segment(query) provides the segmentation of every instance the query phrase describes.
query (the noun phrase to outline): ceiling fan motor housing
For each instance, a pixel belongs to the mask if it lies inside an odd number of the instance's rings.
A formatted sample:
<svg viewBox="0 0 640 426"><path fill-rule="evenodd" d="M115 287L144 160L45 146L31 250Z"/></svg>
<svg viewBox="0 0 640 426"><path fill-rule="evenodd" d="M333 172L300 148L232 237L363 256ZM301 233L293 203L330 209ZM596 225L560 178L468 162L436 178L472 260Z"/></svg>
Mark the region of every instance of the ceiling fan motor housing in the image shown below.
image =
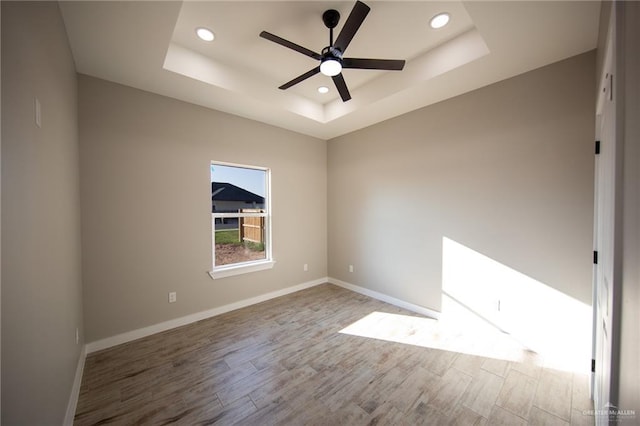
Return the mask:
<svg viewBox="0 0 640 426"><path fill-rule="evenodd" d="M328 9L330 10L327 10L323 13L322 18L324 23L327 28L332 29L336 27L339 21L340 17L340 15L338 11L333 9Z"/></svg>
<svg viewBox="0 0 640 426"><path fill-rule="evenodd" d="M338 49L332 46L328 46L324 48L323 48L321 52L322 60L326 59L331 58L338 60L342 60L342 52Z"/></svg>

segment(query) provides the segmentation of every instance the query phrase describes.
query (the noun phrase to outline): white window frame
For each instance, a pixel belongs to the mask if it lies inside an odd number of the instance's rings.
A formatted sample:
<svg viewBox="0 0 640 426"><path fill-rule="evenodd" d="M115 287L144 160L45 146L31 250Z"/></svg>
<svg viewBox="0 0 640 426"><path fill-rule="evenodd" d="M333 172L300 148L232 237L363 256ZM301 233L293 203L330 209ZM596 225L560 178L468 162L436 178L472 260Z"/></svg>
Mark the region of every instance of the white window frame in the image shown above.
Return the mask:
<svg viewBox="0 0 640 426"><path fill-rule="evenodd" d="M248 273L274 268L275 261L272 256L272 237L271 214L271 169L259 166L246 165L216 161L211 161L212 166L218 165L223 166L259 170L265 172L265 197L264 213L211 213L212 269L209 274L212 279L218 279ZM215 219L220 218L240 218L242 217L263 217L265 225L265 259L250 261L218 266L215 265Z"/></svg>

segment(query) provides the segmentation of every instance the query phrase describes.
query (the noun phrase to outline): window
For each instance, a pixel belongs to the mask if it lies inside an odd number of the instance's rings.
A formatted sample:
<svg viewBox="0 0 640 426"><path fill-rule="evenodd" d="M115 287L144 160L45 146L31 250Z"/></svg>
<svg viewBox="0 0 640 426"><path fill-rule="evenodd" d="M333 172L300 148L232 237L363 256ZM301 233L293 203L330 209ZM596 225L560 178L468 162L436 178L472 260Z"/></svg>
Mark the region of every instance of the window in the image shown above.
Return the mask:
<svg viewBox="0 0 640 426"><path fill-rule="evenodd" d="M214 279L272 268L274 263L271 254L270 210L270 170L266 168L215 162L211 163L211 200L213 267L210 275Z"/></svg>

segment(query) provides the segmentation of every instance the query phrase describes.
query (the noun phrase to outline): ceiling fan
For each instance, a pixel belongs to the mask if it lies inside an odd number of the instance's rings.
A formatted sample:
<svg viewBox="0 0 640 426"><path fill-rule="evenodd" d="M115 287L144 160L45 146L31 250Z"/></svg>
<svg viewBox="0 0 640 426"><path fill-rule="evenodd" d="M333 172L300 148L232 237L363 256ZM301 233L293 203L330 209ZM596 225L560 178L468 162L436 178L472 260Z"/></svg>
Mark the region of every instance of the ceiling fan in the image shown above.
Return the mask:
<svg viewBox="0 0 640 426"><path fill-rule="evenodd" d="M358 0L352 10L334 44L333 30L338 24L340 17L339 11L331 9L324 12L322 18L325 25L330 31L330 37L329 46L323 48L320 54L263 30L259 36L320 61L320 65L282 85L278 89L285 90L319 73L332 77L343 102L350 100L351 96L342 75L342 69L402 70L405 64L405 60L348 58L342 56L369 12L371 7Z"/></svg>

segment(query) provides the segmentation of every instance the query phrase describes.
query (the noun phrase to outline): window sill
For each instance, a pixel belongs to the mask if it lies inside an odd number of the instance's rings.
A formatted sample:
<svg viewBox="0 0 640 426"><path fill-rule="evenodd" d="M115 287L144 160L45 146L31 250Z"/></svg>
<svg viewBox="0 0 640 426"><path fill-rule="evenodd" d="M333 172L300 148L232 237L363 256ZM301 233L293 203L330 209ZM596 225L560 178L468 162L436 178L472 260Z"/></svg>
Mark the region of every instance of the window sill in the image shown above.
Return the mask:
<svg viewBox="0 0 640 426"><path fill-rule="evenodd" d="M266 260L262 261L252 262L251 263L235 265L218 267L208 273L213 280L248 273L255 272L263 270L272 269L275 263L275 260Z"/></svg>

